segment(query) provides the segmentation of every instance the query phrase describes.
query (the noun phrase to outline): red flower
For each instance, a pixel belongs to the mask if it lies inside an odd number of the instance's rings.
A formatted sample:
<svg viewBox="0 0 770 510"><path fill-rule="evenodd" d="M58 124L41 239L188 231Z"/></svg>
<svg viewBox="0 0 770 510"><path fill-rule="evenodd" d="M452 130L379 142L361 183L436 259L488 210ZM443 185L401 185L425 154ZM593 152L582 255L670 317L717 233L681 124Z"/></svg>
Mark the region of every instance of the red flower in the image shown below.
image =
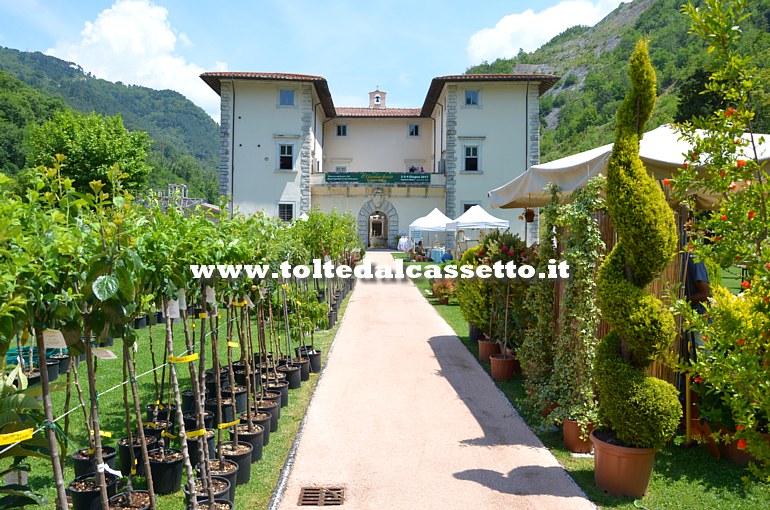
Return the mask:
<svg viewBox="0 0 770 510"><path fill-rule="evenodd" d="M741 284L741 287L748 290L749 289L751 288L751 285L749 281L747 280L743 280Z"/></svg>
<svg viewBox="0 0 770 510"><path fill-rule="evenodd" d="M733 107L728 107L725 111L725 116L729 117L737 113L737 109L736 111Z"/></svg>
<svg viewBox="0 0 770 510"><path fill-rule="evenodd" d="M694 380L694 382L699 384L703 382L703 379L700 377L695 377Z"/></svg>
<svg viewBox="0 0 770 510"><path fill-rule="evenodd" d="M737 184L736 182L731 182L731 184L729 186L730 189L734 191L737 190L738 185Z"/></svg>
<svg viewBox="0 0 770 510"><path fill-rule="evenodd" d="M737 342L739 345L743 345L745 343L744 339L740 338L742 339L738 339Z"/></svg>
<svg viewBox="0 0 770 510"><path fill-rule="evenodd" d="M727 216L726 215L722 215L721 218L722 221L726 221L727 220Z"/></svg>
<svg viewBox="0 0 770 510"><path fill-rule="evenodd" d="M765 296L763 299L764 302L766 303L770 302L770 297Z"/></svg>
<svg viewBox="0 0 770 510"><path fill-rule="evenodd" d="M701 338L704 342L705 341L708 339L708 336L706 335L702 335Z"/></svg>
<svg viewBox="0 0 770 510"><path fill-rule="evenodd" d="M737 160L736 164L738 168L742 168L745 167L746 163L746 161L744 160Z"/></svg>
<svg viewBox="0 0 770 510"><path fill-rule="evenodd" d="M770 362L768 361L764 361L764 365L767 366L769 366L770 364Z"/></svg>
<svg viewBox="0 0 770 510"><path fill-rule="evenodd" d="M733 143L736 145L739 145L741 143L741 139L740 138L736 138Z"/></svg>
<svg viewBox="0 0 770 510"><path fill-rule="evenodd" d="M770 271L770 262L764 264L764 268L769 271Z"/></svg>
<svg viewBox="0 0 770 510"><path fill-rule="evenodd" d="M726 176L726 172L723 170L719 172L719 176L723 178Z"/></svg>
<svg viewBox="0 0 770 510"><path fill-rule="evenodd" d="M693 251L694 247L693 245L688 245L687 249L689 250L687 251Z"/></svg>
<svg viewBox="0 0 770 510"><path fill-rule="evenodd" d="M682 165L682 167L686 169L687 167L688 169L689 164L686 160Z"/></svg>
<svg viewBox="0 0 770 510"><path fill-rule="evenodd" d="M664 186L668 186L670 184L670 180L668 178L664 178L663 180L663 184Z"/></svg>
<svg viewBox="0 0 770 510"><path fill-rule="evenodd" d="M739 439L737 443L737 447L739 450L743 450L746 448L747 444L745 439Z"/></svg>
<svg viewBox="0 0 770 510"><path fill-rule="evenodd" d="M736 428L737 431L742 431L744 428L744 426L742 425L737 425Z"/></svg>
<svg viewBox="0 0 770 510"><path fill-rule="evenodd" d="M754 218L755 214L756 213L752 210L751 209L748 213L748 219L750 220Z"/></svg>

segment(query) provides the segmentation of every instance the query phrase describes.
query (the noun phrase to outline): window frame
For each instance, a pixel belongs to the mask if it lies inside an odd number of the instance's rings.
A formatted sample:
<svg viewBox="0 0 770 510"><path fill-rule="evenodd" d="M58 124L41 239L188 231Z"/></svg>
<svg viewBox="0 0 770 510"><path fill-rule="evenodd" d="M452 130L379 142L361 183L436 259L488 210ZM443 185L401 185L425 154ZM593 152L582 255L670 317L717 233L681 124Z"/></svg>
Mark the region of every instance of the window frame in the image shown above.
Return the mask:
<svg viewBox="0 0 770 510"><path fill-rule="evenodd" d="M284 172L295 171L295 167L296 161L295 156L295 152L296 143L291 142L287 143L282 141L278 141L276 149L277 154L276 159L277 164L276 167L276 171L280 171ZM288 169L283 167L283 157L291 157L291 165ZM290 154L284 154L283 151L284 147L290 148Z"/></svg>
<svg viewBox="0 0 770 510"><path fill-rule="evenodd" d="M339 123L337 124L336 125L336 130L335 128L336 137L348 137L348 126L350 126L346 123ZM343 132L344 133L340 134L342 130Z"/></svg>
<svg viewBox="0 0 770 510"><path fill-rule="evenodd" d="M481 172L481 148L480 144L464 144L463 147L463 161L462 172L477 174ZM472 158L476 160L476 168L471 170L468 169L468 158ZM468 149L475 149L475 156L468 156Z"/></svg>
<svg viewBox="0 0 770 510"><path fill-rule="evenodd" d="M277 205L277 218L287 223L292 221L295 217L295 202L279 202ZM282 206L284 207L288 206L290 209L290 219L285 219L282 215Z"/></svg>
<svg viewBox="0 0 770 510"><path fill-rule="evenodd" d="M464 99L463 106L469 108L477 108L481 107L481 89L464 89ZM469 98L475 100L475 102L469 102Z"/></svg>
<svg viewBox="0 0 770 510"><path fill-rule="evenodd" d="M407 128L407 138L421 138L421 125L418 123L408 123Z"/></svg>
<svg viewBox="0 0 770 510"><path fill-rule="evenodd" d="M287 88L279 88L277 92L277 108L297 108L296 97L296 92L297 92L295 88L285 87ZM291 93L291 102L289 105L288 103L284 104L284 94L288 94Z"/></svg>

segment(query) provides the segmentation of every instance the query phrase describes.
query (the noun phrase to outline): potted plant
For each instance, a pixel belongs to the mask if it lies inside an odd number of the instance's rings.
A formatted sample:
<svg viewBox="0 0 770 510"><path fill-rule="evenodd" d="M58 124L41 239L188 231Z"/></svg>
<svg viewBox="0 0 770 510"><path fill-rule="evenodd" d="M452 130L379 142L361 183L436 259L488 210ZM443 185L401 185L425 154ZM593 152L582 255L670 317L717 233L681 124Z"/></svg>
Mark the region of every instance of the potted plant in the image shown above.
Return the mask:
<svg viewBox="0 0 770 510"><path fill-rule="evenodd" d="M447 278L433 280L432 289L432 294L438 301L438 305L448 305L450 298L455 296L457 286L455 279Z"/></svg>
<svg viewBox="0 0 770 510"><path fill-rule="evenodd" d="M525 208L524 213L524 218L527 223L531 223L534 222L535 216L535 210L531 208Z"/></svg>
<svg viewBox="0 0 770 510"><path fill-rule="evenodd" d="M595 479L598 487L615 496L642 497L646 491L656 450L664 445L674 434L682 413L677 390L669 382L645 375L645 368L674 337L674 318L659 300L645 292L645 288L669 263L676 251L677 237L673 214L660 187L648 174L639 157L639 140L655 103L656 82L646 43L643 39L637 45L630 59L631 90L620 107L612 155L609 161L606 192L608 208L618 235L618 242L600 267L597 282L597 299L603 315L612 328L599 344L596 355L596 379L599 397L599 410L605 426L601 431L594 430L591 435L595 453Z"/></svg>
<svg viewBox="0 0 770 510"><path fill-rule="evenodd" d="M488 361L491 354L499 353L499 346L495 340L491 339L491 331L490 312L492 299L490 286L483 280L479 278L469 278L467 279L460 279L457 283L456 295L460 306L462 314L466 321L476 326L481 333L478 339L479 353L477 358L481 361ZM468 265L474 268L483 263L487 253L482 246L478 246L467 249L461 258L460 265Z"/></svg>
<svg viewBox="0 0 770 510"><path fill-rule="evenodd" d="M556 280L548 278L539 278L528 287L525 304L532 316L532 320L517 351L517 356L520 362L525 379L528 406L548 416L555 400L551 386L551 378L554 368L554 349L557 321L555 300ZM561 238L557 229L557 219L560 211L558 187L552 185L547 188L551 196L548 204L540 210L540 243L537 247L536 270L540 273L548 273L550 261L557 259L557 246Z"/></svg>
<svg viewBox="0 0 770 510"><path fill-rule="evenodd" d="M605 179L600 176L590 180L585 186L572 193L567 205L561 206L558 224L565 231L564 248L564 258L570 269L570 278L563 282L564 290L560 303L559 333L555 340L553 367L550 379L551 394L556 407L548 418L552 422L562 422L564 442L569 450L576 453L588 453L592 450L589 435L597 421L597 402L595 393L594 362L596 341L596 331L599 324L599 310L595 303L596 295L595 273L604 251L604 245L599 227L595 219L595 212L604 204L599 194Z"/></svg>
<svg viewBox="0 0 770 510"><path fill-rule="evenodd" d="M767 342L770 319L770 237L767 232L770 221L770 184L767 178L767 166L762 164L757 153L761 135L752 132L759 114L755 106L764 102L768 87L761 78L752 54L744 54L746 45L740 25L747 16L747 3L709 2L697 6L689 2L682 7L691 19L691 32L708 44L710 77L704 87L720 101L713 112L677 126L682 138L690 143L692 148L685 156L686 162L673 177L672 196L694 206L690 190L697 189L720 198L713 210L693 217L691 243L686 247L698 259L715 260L725 268L739 261L745 272L738 297L712 282L712 296L706 310L708 317L693 313L689 303L681 303L687 325L699 332L703 345L694 364L682 368L690 372L699 391L711 389L700 404L702 418L710 418L723 444L722 451L745 463L749 454L755 461L748 467L758 479L770 480L770 411L770 397L764 389L770 376Z"/></svg>

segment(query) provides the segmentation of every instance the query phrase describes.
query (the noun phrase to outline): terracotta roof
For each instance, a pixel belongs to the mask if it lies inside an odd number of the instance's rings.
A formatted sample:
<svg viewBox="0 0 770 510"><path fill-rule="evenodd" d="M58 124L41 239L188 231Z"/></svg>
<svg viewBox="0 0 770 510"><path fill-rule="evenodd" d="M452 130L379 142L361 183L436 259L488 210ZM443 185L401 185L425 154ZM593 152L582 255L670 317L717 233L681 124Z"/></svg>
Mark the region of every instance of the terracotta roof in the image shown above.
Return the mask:
<svg viewBox="0 0 770 510"><path fill-rule="evenodd" d="M419 117L421 114L421 108L379 108L357 107L336 107L336 117Z"/></svg>
<svg viewBox="0 0 770 510"><path fill-rule="evenodd" d="M445 84L452 82L489 82L498 81L521 82L537 82L540 96L548 90L560 79L558 76L547 74L462 74L460 75L451 75L433 78L421 111L421 116L428 117L431 115Z"/></svg>
<svg viewBox="0 0 770 510"><path fill-rule="evenodd" d="M246 80L269 81L285 81L308 82L313 83L325 113L327 117L335 117L335 109L326 79L320 76L285 73L253 72L207 72L200 75L201 79L209 85L217 94L221 95L221 88L220 84L221 80Z"/></svg>

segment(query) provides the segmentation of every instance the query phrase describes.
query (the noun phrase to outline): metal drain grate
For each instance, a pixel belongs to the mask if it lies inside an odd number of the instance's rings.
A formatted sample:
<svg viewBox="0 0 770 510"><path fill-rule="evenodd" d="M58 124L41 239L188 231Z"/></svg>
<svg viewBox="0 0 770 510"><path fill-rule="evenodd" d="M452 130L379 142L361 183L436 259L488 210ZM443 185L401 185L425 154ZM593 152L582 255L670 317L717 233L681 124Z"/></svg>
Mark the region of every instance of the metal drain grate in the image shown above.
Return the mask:
<svg viewBox="0 0 770 510"><path fill-rule="evenodd" d="M298 503L298 506L341 506L344 502L344 488L340 487L303 487L301 490Z"/></svg>

